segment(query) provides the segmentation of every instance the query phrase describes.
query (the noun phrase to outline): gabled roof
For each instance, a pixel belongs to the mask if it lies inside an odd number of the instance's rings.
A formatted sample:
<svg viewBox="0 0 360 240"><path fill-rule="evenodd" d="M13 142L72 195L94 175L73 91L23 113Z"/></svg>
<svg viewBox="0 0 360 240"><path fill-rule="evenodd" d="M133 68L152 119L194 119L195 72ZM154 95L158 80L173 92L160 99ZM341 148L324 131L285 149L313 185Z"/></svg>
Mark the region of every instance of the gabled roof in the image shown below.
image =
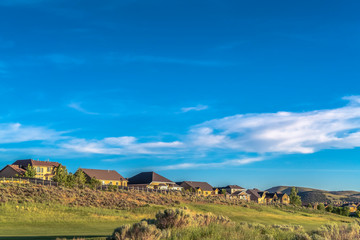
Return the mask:
<svg viewBox="0 0 360 240"><path fill-rule="evenodd" d="M131 184L149 184L152 182L157 182L173 184L175 183L166 178L154 172L142 172L128 179L130 185Z"/></svg>
<svg viewBox="0 0 360 240"><path fill-rule="evenodd" d="M246 192L245 189L243 190L236 191L230 195L233 196L246 194L250 194Z"/></svg>
<svg viewBox="0 0 360 240"><path fill-rule="evenodd" d="M203 191L213 191L213 187L211 185L206 182L201 182L189 181L185 181L180 184L182 184L186 183L187 184L192 188L196 189L200 188Z"/></svg>
<svg viewBox="0 0 360 240"><path fill-rule="evenodd" d="M275 193L270 193L266 192L265 198L274 198L274 197L278 195Z"/></svg>
<svg viewBox="0 0 360 240"><path fill-rule="evenodd" d="M114 170L106 170L92 169L78 168L80 169L88 176L91 178L95 178L99 180L115 180L113 181L125 180L124 177Z"/></svg>
<svg viewBox="0 0 360 240"><path fill-rule="evenodd" d="M60 165L58 162L42 161L35 160L31 159L26 159L24 160L19 160L15 161L12 165L16 165L20 167L20 168L24 168L28 166L28 165L35 166L55 167L56 167Z"/></svg>
<svg viewBox="0 0 360 240"><path fill-rule="evenodd" d="M261 197L258 192L257 190L259 189L250 189L246 191L248 192L247 193L252 195L256 197L257 198L261 198Z"/></svg>
<svg viewBox="0 0 360 240"><path fill-rule="evenodd" d="M19 175L23 175L26 171L25 169L18 167L20 166L14 165L9 165L5 166L1 171L0 169L0 172L4 170L4 169L8 167L12 169L18 173Z"/></svg>
<svg viewBox="0 0 360 240"><path fill-rule="evenodd" d="M244 188L237 185L229 185L223 188L237 189L240 189L238 190L243 189L244 189Z"/></svg>
<svg viewBox="0 0 360 240"><path fill-rule="evenodd" d="M285 193L276 193L279 199L280 197L281 199L284 195L288 195Z"/></svg>

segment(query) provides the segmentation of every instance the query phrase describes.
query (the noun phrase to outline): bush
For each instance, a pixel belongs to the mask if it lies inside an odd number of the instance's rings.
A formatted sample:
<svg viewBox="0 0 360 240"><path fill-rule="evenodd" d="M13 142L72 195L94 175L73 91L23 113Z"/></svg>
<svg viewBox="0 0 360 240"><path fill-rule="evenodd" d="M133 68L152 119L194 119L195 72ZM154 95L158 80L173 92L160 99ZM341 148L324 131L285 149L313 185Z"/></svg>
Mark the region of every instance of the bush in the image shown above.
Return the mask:
<svg viewBox="0 0 360 240"><path fill-rule="evenodd" d="M169 238L171 234L170 231L172 229L178 229L186 227L195 227L208 226L211 224L219 225L220 224L224 225L230 223L230 220L228 218L221 216L216 216L212 214L195 214L190 211L186 208L182 208L178 209L168 209L163 211L158 212L155 219L143 220L142 222L131 225L124 225L116 229L113 234L111 239L116 240L134 239L135 240L139 239L144 240L156 240L162 238Z"/></svg>
<svg viewBox="0 0 360 240"><path fill-rule="evenodd" d="M159 229L154 225L150 224L149 225L147 221L141 221L140 223L136 223L132 225L124 225L116 229L115 230L112 236L112 239L117 240L148 240L157 240L161 238L162 236L162 231Z"/></svg>
<svg viewBox="0 0 360 240"><path fill-rule="evenodd" d="M355 223L346 225L331 224L327 224L319 228L317 231L313 232L312 238L316 240L321 239L337 240L354 239L360 239L360 226L358 222Z"/></svg>

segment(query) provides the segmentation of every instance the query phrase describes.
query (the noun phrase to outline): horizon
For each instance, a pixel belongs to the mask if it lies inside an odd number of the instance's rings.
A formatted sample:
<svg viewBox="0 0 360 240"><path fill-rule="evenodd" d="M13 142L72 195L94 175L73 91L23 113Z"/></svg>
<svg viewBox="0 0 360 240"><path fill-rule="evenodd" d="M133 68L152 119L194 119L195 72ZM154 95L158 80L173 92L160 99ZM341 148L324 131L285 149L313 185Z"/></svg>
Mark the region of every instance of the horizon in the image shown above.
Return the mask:
<svg viewBox="0 0 360 240"><path fill-rule="evenodd" d="M175 182L181 180L209 182L212 186L237 185L247 188L267 189L277 186L293 186L335 191L360 191L360 187L355 180L360 172L360 114L359 63L360 17L356 10L360 7L360 2L351 1L346 4L334 2L325 5L320 1L291 2L285 1L274 2L202 1L109 1L27 0L5 0L0 2L0 18L4 24L0 25L0 109L0 168L19 159L36 159L60 162L72 172L81 167L116 171L128 178L142 171L154 171Z"/></svg>

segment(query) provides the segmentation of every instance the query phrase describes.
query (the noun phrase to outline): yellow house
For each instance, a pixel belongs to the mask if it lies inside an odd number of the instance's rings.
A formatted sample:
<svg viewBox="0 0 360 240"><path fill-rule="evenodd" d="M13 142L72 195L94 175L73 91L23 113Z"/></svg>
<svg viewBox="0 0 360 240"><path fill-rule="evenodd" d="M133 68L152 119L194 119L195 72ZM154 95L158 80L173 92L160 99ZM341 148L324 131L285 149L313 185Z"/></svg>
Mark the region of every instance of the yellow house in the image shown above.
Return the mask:
<svg viewBox="0 0 360 240"><path fill-rule="evenodd" d="M11 169L16 169L16 171L12 173L17 176L22 176L25 172L29 165L30 166L34 168L36 172L35 178L46 180L50 180L54 177L56 168L60 165L58 162L42 161L35 160L31 159L27 159L23 160L19 160L15 161L12 165L7 165L12 167L5 169L5 167L2 171L4 170L8 176L6 177L12 177L8 174L11 174Z"/></svg>
<svg viewBox="0 0 360 240"><path fill-rule="evenodd" d="M250 196L250 200L257 203L262 204L266 203L265 196L266 198L266 193L267 193L266 191L262 192L260 190L256 189L250 189L246 191Z"/></svg>
<svg viewBox="0 0 360 240"><path fill-rule="evenodd" d="M145 188L157 190L171 190L178 191L182 189L182 187L178 185L174 182L154 172L142 172L128 179L129 183L128 185L129 187L138 188Z"/></svg>
<svg viewBox="0 0 360 240"><path fill-rule="evenodd" d="M126 187L128 181L121 175L116 171L114 170L107 170L91 169L79 168L79 170L82 170L89 181L92 177L100 181L102 185L109 185L122 186Z"/></svg>
<svg viewBox="0 0 360 240"><path fill-rule="evenodd" d="M207 196L212 195L216 195L218 194L218 190L217 188L213 188L211 185L206 182L187 181L184 181L178 184L186 190L190 190L188 191L196 193L199 195Z"/></svg>
<svg viewBox="0 0 360 240"><path fill-rule="evenodd" d="M277 193L278 201L277 199L278 203L286 204L290 204L290 197L285 193Z"/></svg>

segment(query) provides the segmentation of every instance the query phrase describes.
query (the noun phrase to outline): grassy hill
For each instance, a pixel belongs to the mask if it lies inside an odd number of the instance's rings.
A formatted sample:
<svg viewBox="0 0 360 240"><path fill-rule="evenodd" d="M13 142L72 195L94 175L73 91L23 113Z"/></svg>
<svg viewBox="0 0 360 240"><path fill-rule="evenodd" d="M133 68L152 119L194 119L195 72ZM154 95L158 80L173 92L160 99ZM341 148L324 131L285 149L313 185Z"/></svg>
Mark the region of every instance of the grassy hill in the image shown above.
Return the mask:
<svg viewBox="0 0 360 240"><path fill-rule="evenodd" d="M329 191L317 189L308 188L300 187L296 187L298 190L304 204L305 203L306 204L310 202L326 202L331 201L329 202L344 201L348 202L351 201L360 201L360 192L352 191ZM276 186L278 187L273 187L269 189L267 189L267 191L272 192L278 192L290 194L291 188L293 187L289 186Z"/></svg>
<svg viewBox="0 0 360 240"><path fill-rule="evenodd" d="M226 216L236 223L264 224L266 225L281 224L302 225L306 231L311 231L326 223L352 223L353 218L302 208L296 208L288 206L263 206L255 204L232 202L219 197L193 198L176 195L171 195L156 193L132 192L110 192L96 191L89 189L71 189L42 186L0 185L0 239L52 239L59 237L67 237L71 240L73 236L98 237L110 236L114 229L124 224L139 222L140 220L153 218L159 210L185 206L197 213L211 213Z"/></svg>

